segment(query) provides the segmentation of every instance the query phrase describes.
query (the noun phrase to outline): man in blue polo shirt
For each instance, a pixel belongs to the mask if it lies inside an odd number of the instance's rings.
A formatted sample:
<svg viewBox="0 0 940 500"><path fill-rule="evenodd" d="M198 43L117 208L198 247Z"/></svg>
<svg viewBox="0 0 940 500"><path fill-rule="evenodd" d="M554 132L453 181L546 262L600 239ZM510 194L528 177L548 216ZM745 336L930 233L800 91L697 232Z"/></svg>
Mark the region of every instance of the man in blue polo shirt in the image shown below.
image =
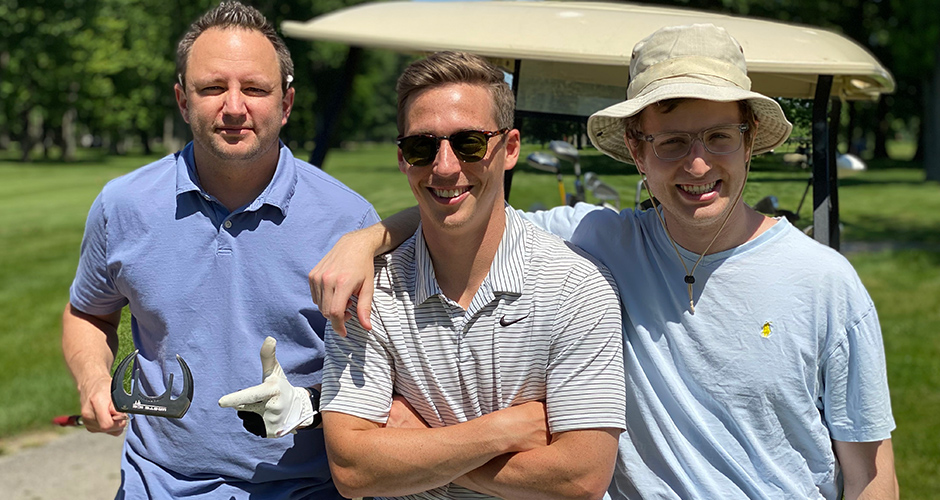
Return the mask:
<svg viewBox="0 0 940 500"><path fill-rule="evenodd" d="M320 430L290 431L313 420L308 403L303 411L287 411L280 422L262 422L263 434L287 434L286 439L260 439L245 431L233 412L216 405L222 395L257 383L262 371L258 356L243 347L260 345L267 335L280 340L280 364L297 386L311 386L320 382L325 320L310 300L306 274L341 234L379 220L368 202L322 171L296 159L277 137L291 110L295 90L289 87L293 71L290 53L259 11L232 1L219 5L195 22L179 44L176 96L182 116L192 127L194 141L180 151L108 183L90 208L78 269L63 318L63 351L80 393L82 415L89 431L119 435L127 428L122 464L122 484L117 498L339 498L330 478ZM140 385L147 394L163 394L167 375L177 369L176 354L182 354L192 371L196 394L188 412L182 419L136 416L131 419L116 411L110 399L110 371L118 344L117 329L123 306L129 304L134 345L139 349Z"/></svg>

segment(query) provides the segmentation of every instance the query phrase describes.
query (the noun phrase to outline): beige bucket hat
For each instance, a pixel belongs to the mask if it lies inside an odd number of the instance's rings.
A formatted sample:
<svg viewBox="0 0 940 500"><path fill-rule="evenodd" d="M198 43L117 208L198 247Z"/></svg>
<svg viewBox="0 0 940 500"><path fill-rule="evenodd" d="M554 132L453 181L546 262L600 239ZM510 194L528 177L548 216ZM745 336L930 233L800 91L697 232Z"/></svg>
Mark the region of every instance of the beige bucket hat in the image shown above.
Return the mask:
<svg viewBox="0 0 940 500"><path fill-rule="evenodd" d="M637 114L650 104L673 98L690 98L724 102L747 100L759 123L752 154L758 154L769 151L783 143L788 137L792 128L779 104L771 98L752 91L742 46L724 29L710 24L689 25L663 28L637 43L632 53L630 68L630 80L627 90L627 100L598 111L589 117L587 127L589 137L596 148L619 161L634 163L625 142L624 118Z"/></svg>

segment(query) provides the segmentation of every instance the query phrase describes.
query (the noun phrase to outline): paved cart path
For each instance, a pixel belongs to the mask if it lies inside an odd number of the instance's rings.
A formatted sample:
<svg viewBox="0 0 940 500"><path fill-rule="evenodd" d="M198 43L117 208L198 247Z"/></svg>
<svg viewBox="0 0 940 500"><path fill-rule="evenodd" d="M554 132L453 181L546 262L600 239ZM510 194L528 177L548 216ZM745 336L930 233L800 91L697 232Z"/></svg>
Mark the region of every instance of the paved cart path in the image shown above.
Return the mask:
<svg viewBox="0 0 940 500"><path fill-rule="evenodd" d="M0 457L0 497L9 500L101 500L113 499L120 483L120 463L123 438L90 433L82 429L69 429L62 431L27 435L3 443L4 452Z"/></svg>

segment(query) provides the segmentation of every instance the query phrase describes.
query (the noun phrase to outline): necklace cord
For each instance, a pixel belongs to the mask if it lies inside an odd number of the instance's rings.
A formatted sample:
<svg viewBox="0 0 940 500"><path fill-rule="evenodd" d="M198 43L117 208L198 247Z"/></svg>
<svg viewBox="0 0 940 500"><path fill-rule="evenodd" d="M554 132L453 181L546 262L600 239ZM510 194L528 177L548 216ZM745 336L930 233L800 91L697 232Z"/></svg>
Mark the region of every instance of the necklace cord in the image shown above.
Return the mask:
<svg viewBox="0 0 940 500"><path fill-rule="evenodd" d="M738 202L742 199L744 188L748 179L751 160L750 154L746 161L745 179L743 184L734 201L727 212L719 228L705 249L698 257L690 271L667 227L664 218L659 209L662 205L658 203L649 187L646 176L643 176L643 183L653 202L653 208L675 252L686 273L684 280L687 286L690 303L690 311L693 316L695 312L693 290L693 284L695 283L694 272L702 260L716 240L728 221Z"/></svg>

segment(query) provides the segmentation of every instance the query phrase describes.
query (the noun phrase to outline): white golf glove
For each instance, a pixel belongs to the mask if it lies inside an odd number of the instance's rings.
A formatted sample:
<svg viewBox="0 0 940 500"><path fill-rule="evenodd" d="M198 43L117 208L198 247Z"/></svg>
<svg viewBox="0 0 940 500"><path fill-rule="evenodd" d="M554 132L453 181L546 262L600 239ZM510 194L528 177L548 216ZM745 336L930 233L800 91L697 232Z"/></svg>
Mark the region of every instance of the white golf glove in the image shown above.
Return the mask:
<svg viewBox="0 0 940 500"><path fill-rule="evenodd" d="M319 415L318 409L313 408L311 398L319 399L319 394L315 389L309 390L305 388L292 386L287 379L283 370L276 358L276 340L268 335L263 344L260 353L263 371L263 383L225 395L218 401L221 407L235 408L248 431L263 437L281 437L289 433L295 433L297 428L311 426Z"/></svg>

